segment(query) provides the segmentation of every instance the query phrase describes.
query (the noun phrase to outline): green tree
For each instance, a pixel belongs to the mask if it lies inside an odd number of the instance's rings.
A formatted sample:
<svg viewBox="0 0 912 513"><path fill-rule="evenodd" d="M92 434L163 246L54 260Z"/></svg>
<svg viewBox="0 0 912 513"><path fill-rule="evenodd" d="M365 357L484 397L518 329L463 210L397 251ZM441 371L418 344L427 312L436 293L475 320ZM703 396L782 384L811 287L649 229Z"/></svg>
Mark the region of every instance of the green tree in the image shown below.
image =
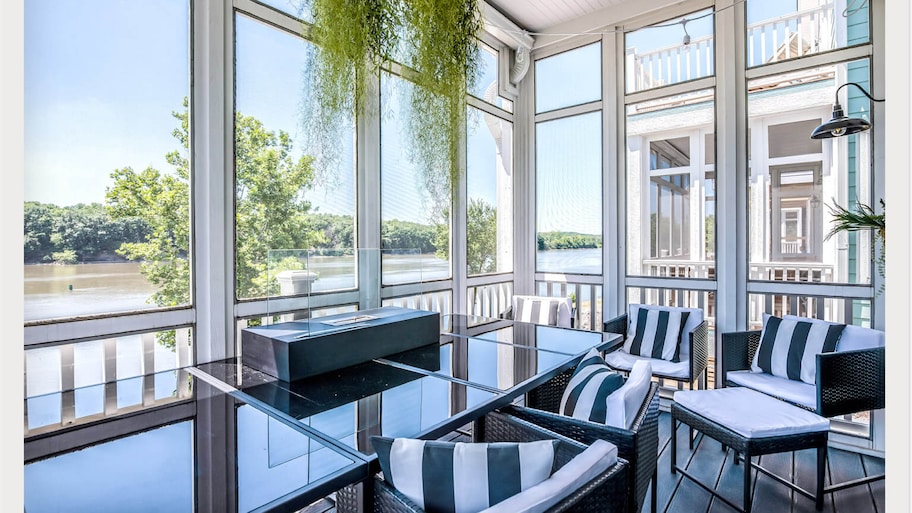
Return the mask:
<svg viewBox="0 0 912 513"><path fill-rule="evenodd" d="M467 225L466 229L467 239L467 262L469 275L495 272L497 264L497 215L495 207L480 199L471 199L467 208Z"/></svg>
<svg viewBox="0 0 912 513"><path fill-rule="evenodd" d="M310 247L322 241L322 235L313 230L313 222L306 217L312 206L304 198L304 192L311 187L313 180L312 158L306 156L292 158L292 143L288 133L268 131L258 119L238 113L236 117L236 223L237 257L236 266L238 294L243 297L266 295L275 284L268 282L267 250ZM138 172L126 166L111 173L115 184L106 191L106 206L113 220L139 217L150 229L142 242L123 243L117 252L141 263L140 272L160 289L148 300L157 306L171 306L189 303L190 285L190 231L189 163L186 156L189 150L188 102L185 98L182 112L172 112L179 124L172 134L180 144L180 149L166 154L166 160L174 169L174 173L164 173L150 167ZM173 345L173 336L165 344Z"/></svg>
<svg viewBox="0 0 912 513"><path fill-rule="evenodd" d="M316 220L308 214L313 208L303 195L314 183L313 157L305 155L295 160L292 155L293 146L290 136L282 131L274 132L267 130L258 119L238 113L236 117L236 188L237 292L239 297L261 297L276 293L275 284L265 282L265 277L277 269L268 269L267 254L270 249L305 249L325 244L325 237L316 228Z"/></svg>

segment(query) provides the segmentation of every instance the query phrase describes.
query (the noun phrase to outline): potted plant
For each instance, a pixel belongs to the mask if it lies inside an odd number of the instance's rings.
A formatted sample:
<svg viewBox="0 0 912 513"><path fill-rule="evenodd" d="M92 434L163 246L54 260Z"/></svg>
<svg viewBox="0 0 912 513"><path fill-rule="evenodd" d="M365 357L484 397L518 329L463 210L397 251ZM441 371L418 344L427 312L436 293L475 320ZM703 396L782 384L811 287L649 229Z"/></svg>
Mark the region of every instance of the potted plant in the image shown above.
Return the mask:
<svg viewBox="0 0 912 513"><path fill-rule="evenodd" d="M881 252L875 260L880 276L885 278L885 200L879 199L882 213L877 214L871 206L857 201L853 209L848 209L835 203L827 206L832 217L832 228L825 238L828 239L840 232L855 232L865 230L873 231L872 246L879 240ZM882 284L878 293L882 292L884 285Z"/></svg>

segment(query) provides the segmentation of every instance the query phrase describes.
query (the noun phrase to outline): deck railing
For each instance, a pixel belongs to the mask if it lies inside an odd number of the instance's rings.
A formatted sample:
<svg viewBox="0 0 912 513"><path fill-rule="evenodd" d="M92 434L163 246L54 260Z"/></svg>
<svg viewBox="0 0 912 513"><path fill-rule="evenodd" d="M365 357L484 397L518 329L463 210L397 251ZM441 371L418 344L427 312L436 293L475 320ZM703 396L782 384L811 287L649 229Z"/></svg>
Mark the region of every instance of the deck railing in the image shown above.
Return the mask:
<svg viewBox="0 0 912 513"><path fill-rule="evenodd" d="M747 29L747 63L749 67L793 58L834 49L837 45L834 18L834 3L825 4L749 25ZM693 39L689 45L677 44L638 54L635 48L627 49L628 93L713 75L713 51L714 41L712 35Z"/></svg>

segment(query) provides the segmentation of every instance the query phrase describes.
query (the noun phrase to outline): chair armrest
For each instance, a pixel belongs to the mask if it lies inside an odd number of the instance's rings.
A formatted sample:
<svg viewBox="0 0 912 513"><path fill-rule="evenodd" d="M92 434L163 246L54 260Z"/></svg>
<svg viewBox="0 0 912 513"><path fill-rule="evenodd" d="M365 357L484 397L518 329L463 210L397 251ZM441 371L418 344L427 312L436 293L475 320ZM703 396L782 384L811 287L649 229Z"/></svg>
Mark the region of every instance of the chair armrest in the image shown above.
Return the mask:
<svg viewBox="0 0 912 513"><path fill-rule="evenodd" d="M555 470L560 469L589 446L558 433L546 429L536 424L513 415L510 406L502 410L489 413L475 424L476 441L488 443L495 442L525 442L555 439L559 441L555 454ZM595 511L611 513L627 513L627 487L631 476L630 463L620 455L620 447L618 453L618 461L599 475L546 510L549 513L556 513L566 511Z"/></svg>
<svg viewBox="0 0 912 513"><path fill-rule="evenodd" d="M709 352L708 341L708 323L704 320L690 332L686 343L690 343L690 360L691 370L690 379L693 380L704 372L708 364L708 356Z"/></svg>
<svg viewBox="0 0 912 513"><path fill-rule="evenodd" d="M606 440L618 446L618 456L630 462L631 502L637 511L642 507L651 478L656 469L658 453L659 386L654 381L630 429L626 429L569 417L558 414L556 405L553 411L544 411L534 402L527 401L525 406L510 405L501 409L502 412L527 421L587 445L598 439ZM559 403L560 394L556 396Z"/></svg>
<svg viewBox="0 0 912 513"><path fill-rule="evenodd" d="M627 314L623 314L615 318L604 322L603 325L603 332L617 333L626 338L627 330Z"/></svg>
<svg viewBox="0 0 912 513"><path fill-rule="evenodd" d="M512 320L513 318L513 307L512 305L507 308L507 309L503 311L498 314L498 318L503 319Z"/></svg>
<svg viewBox="0 0 912 513"><path fill-rule="evenodd" d="M727 379L727 372L738 370L749 370L751 361L760 341L760 331L742 331L740 332L730 332L721 334L722 342L722 383L725 383Z"/></svg>
<svg viewBox="0 0 912 513"><path fill-rule="evenodd" d="M877 348L816 354L817 366L816 376L818 415L829 417L885 407L885 347Z"/></svg>
<svg viewBox="0 0 912 513"><path fill-rule="evenodd" d="M373 485L374 506L373 513L422 513L425 511L416 504L377 475L375 475Z"/></svg>

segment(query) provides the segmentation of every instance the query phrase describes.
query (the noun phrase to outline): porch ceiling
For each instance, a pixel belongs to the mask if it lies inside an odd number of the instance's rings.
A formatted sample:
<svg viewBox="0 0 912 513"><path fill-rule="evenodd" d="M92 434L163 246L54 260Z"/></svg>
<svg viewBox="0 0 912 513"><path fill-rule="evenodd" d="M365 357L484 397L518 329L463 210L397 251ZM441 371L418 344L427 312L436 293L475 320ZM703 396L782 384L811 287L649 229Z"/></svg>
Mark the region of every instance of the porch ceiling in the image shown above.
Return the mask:
<svg viewBox="0 0 912 513"><path fill-rule="evenodd" d="M490 4L510 18L518 25L524 29L533 32L542 32L556 25L580 18L605 9L627 3L631 3L636 0L487 0Z"/></svg>

